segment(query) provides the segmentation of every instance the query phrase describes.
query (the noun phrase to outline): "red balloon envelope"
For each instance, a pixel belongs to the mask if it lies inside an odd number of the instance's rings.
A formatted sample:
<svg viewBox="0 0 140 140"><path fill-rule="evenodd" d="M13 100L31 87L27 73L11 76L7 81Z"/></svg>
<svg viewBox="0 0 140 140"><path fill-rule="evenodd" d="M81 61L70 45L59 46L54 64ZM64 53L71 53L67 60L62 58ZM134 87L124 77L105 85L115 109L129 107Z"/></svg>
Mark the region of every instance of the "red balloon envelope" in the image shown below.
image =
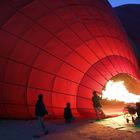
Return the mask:
<svg viewBox="0 0 140 140"><path fill-rule="evenodd" d="M25 0L4 0L0 2L0 82L0 118L16 118L20 119L24 118L34 118L34 107L37 99L37 95L41 93L44 95L44 101L47 108L52 117L63 117L63 110L67 102L70 102L73 114L78 117L95 117L95 113L93 108L91 99L93 90L101 91L106 82L113 77L121 73L127 74L139 80L138 68L134 53L129 43L126 35L118 20L114 14L110 5L104 0Z"/></svg>

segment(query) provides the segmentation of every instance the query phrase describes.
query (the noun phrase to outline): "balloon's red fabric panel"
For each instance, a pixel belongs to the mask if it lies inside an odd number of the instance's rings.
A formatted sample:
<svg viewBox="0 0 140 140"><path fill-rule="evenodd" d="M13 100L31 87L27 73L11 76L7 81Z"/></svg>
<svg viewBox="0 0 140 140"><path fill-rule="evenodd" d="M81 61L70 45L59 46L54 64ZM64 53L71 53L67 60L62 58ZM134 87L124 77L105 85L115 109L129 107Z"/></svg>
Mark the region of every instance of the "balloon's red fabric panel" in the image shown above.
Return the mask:
<svg viewBox="0 0 140 140"><path fill-rule="evenodd" d="M75 82L80 83L82 76L83 78L84 73L77 69L76 69L70 65L64 63L61 67L58 73L58 75L66 79L68 79Z"/></svg>
<svg viewBox="0 0 140 140"><path fill-rule="evenodd" d="M113 55L120 55L118 49L118 47L116 47L117 40L115 38L107 37L106 36L106 40L109 47L110 45L111 52L112 50Z"/></svg>
<svg viewBox="0 0 140 140"><path fill-rule="evenodd" d="M107 66L108 71L113 75L116 75L117 73L117 72L112 62L111 63L111 58L109 57L106 58L102 60L104 61L102 61L105 66Z"/></svg>
<svg viewBox="0 0 140 140"><path fill-rule="evenodd" d="M27 17L20 13L16 12L12 17L12 18L9 19L2 27L3 29L13 34L17 35L22 36L24 32L27 32L25 31L29 30L33 23L34 22Z"/></svg>
<svg viewBox="0 0 140 140"><path fill-rule="evenodd" d="M100 69L100 72L105 78L109 80L111 76L111 72L110 74L107 67L109 66L104 65L102 61L97 61L99 62L95 64L95 66L99 71Z"/></svg>
<svg viewBox="0 0 140 140"><path fill-rule="evenodd" d="M98 38L96 39L99 44L100 45L102 50L105 54L107 56L113 55L113 54L108 44L107 45L107 40L106 42L105 38L101 37L102 38Z"/></svg>
<svg viewBox="0 0 140 140"><path fill-rule="evenodd" d="M85 58L82 58L82 56L77 54L78 53L72 52L74 53L70 53L72 54L68 57L67 58L66 62L78 69L83 72L87 71L87 68L91 67L90 66L90 64L86 61L88 61L87 57L89 56L86 57L85 55Z"/></svg>
<svg viewBox="0 0 140 140"><path fill-rule="evenodd" d="M4 81L9 83L9 82L11 83L23 85L26 85L28 78L30 70L30 68L22 64L16 63L17 62L8 61L5 71Z"/></svg>
<svg viewBox="0 0 140 140"><path fill-rule="evenodd" d="M71 8L67 8L66 4L65 6L60 8L55 11L55 16L56 14L59 18L59 20L60 18L62 22L64 22L62 25L65 23L65 25L67 25L71 26L76 23L78 23L76 22L80 23L78 18L77 17L74 12L70 12L72 11L72 6ZM60 25L59 25L60 27L62 26Z"/></svg>
<svg viewBox="0 0 140 140"><path fill-rule="evenodd" d="M29 79L28 83L29 81L29 87L33 87L36 88L37 87L41 89L47 90L51 90L52 88L53 82L55 77L56 76L45 72L44 72L37 70L34 69L33 71L32 69Z"/></svg>
<svg viewBox="0 0 140 140"><path fill-rule="evenodd" d="M34 62L40 51L40 49L38 48L36 48L29 44L24 41L18 40L18 41L17 45L13 48L12 53L10 57L11 59L28 66L31 67ZM27 55L22 55L25 54Z"/></svg>
<svg viewBox="0 0 140 140"><path fill-rule="evenodd" d="M101 82L106 82L107 79L104 77L99 69L98 70L94 64L92 67L91 66L87 73L89 75L91 75L89 76L93 78L97 80L95 81L98 81L101 85Z"/></svg>
<svg viewBox="0 0 140 140"><path fill-rule="evenodd" d="M40 26L35 24L36 25L33 25L26 31L22 37L24 40L28 41L32 44L35 44L32 46L42 48L52 37L52 36L49 32L45 30L41 27ZM36 36L33 35L36 34Z"/></svg>
<svg viewBox="0 0 140 140"><path fill-rule="evenodd" d="M55 14L51 13L47 14L39 19L38 18L38 23L42 26L47 30L52 32L53 33L61 32L62 30L66 28L66 26L62 20Z"/></svg>
<svg viewBox="0 0 140 140"><path fill-rule="evenodd" d="M60 32L56 34L58 38L60 38L64 44L68 47L73 48L71 49L75 49L82 44L84 43L82 41L71 29L67 28L65 29L64 29ZM67 37L66 35L67 33Z"/></svg>
<svg viewBox="0 0 140 140"><path fill-rule="evenodd" d="M82 86L84 85L79 85L78 93L79 93L81 94L77 94L77 98L80 98L91 99L92 96L91 92L92 94L92 89L88 87L84 86L86 85Z"/></svg>
<svg viewBox="0 0 140 140"><path fill-rule="evenodd" d="M52 95L52 103L53 107L52 105L53 108L52 109L55 116L61 116L62 118L64 111L64 107L65 107L67 102L70 102L71 104L71 106L72 110L76 108L76 101L75 96L71 95L69 95L61 93L53 92Z"/></svg>
<svg viewBox="0 0 140 140"><path fill-rule="evenodd" d="M63 118L63 112L67 102L70 102L73 114L77 117L89 117L96 118L91 99L93 90L101 92L107 81L119 74L125 74L137 79L138 81L140 78L138 64L133 49L129 43L128 39L115 15L107 1L91 0L19 0L21 1L14 0L10 1L0 1L0 67L0 118L13 118L22 119L35 117L34 111L37 98L40 93L44 95L44 102L46 107L52 118Z"/></svg>
<svg viewBox="0 0 140 140"><path fill-rule="evenodd" d="M123 60L124 59L120 57L116 57L116 59L118 63L118 64L120 67L122 71L122 73L125 72L125 68L122 62Z"/></svg>
<svg viewBox="0 0 140 140"><path fill-rule="evenodd" d="M0 72L0 81L3 81L5 72L5 67L6 69L7 63L8 61L3 58L3 60L1 57L0 62L0 67L1 65Z"/></svg>
<svg viewBox="0 0 140 140"><path fill-rule="evenodd" d="M66 6L66 2L63 0L58 0L60 1L54 0L56 1L46 0L41 0L41 4L42 3L48 8L52 10L61 8ZM67 2L69 2L68 0ZM76 2L77 2L77 1L76 0Z"/></svg>
<svg viewBox="0 0 140 140"><path fill-rule="evenodd" d="M0 56L5 56L6 57L10 55L12 50L15 49L15 45L17 42L18 40L19 42L18 38L15 37L8 33L4 31L0 30L0 40L1 44L0 51Z"/></svg>
<svg viewBox="0 0 140 140"><path fill-rule="evenodd" d="M1 118L5 118L9 115L7 113L6 115L5 109L5 105L4 104L0 104L0 114Z"/></svg>
<svg viewBox="0 0 140 140"><path fill-rule="evenodd" d="M58 108L65 109L62 107L66 106L66 103L69 102L71 103L71 108L76 108L76 102L73 100L75 100L75 96L69 94L69 95L61 93L55 92L53 92L52 97L52 103L54 108ZM62 97L63 95L63 99ZM58 103L59 101L59 105Z"/></svg>
<svg viewBox="0 0 140 140"><path fill-rule="evenodd" d="M78 22L78 23L71 24L70 27L77 35L83 42L84 43L86 44L86 40L87 41L92 39L92 37L84 25ZM75 29L76 29L76 30L75 31Z"/></svg>
<svg viewBox="0 0 140 140"><path fill-rule="evenodd" d="M82 80L81 84L82 84L90 88L96 87L96 89L100 91L102 88L102 86L96 81L91 77L87 75L85 75L83 80L82 78Z"/></svg>
<svg viewBox="0 0 140 140"><path fill-rule="evenodd" d="M59 59L56 57L55 57L52 55L46 52L42 51L40 51L40 52L37 56L35 61L34 62L34 67L46 72L55 73L55 75L60 68L63 62Z"/></svg>
<svg viewBox="0 0 140 140"><path fill-rule="evenodd" d="M18 106L15 104L10 104L8 105L9 104L5 105L6 107L6 116L3 117L7 118L11 118L20 119L18 118L22 119L26 119L29 118L30 114L29 116L29 111L27 109L27 105L18 105Z"/></svg>
<svg viewBox="0 0 140 140"><path fill-rule="evenodd" d="M94 54L95 55L97 56L98 60L104 58L106 56L104 52L103 52L101 47L98 42L94 39L90 40L88 43L87 41L88 46L90 49Z"/></svg>
<svg viewBox="0 0 140 140"><path fill-rule="evenodd" d="M60 93L69 94L67 95L72 95L76 96L77 91L77 87L80 86L78 84L73 82L69 80L64 79L57 77L56 76L55 82L53 87L53 91Z"/></svg>
<svg viewBox="0 0 140 140"><path fill-rule="evenodd" d="M21 9L19 10L22 12L26 15L27 15L31 18L35 20L41 18L39 17L43 17L41 16L47 13L45 12L49 12L49 10L43 3L36 0L35 1L33 0L32 2L25 6ZM33 11L35 12L32 12Z"/></svg>
<svg viewBox="0 0 140 140"><path fill-rule="evenodd" d="M79 47L78 47L76 51L86 60L88 61L88 63L92 64L94 62L95 64L98 60L98 58L94 52L92 52L92 51L86 43L86 45L84 44L82 45ZM87 58L88 58L88 59L87 60Z"/></svg>
<svg viewBox="0 0 140 140"><path fill-rule="evenodd" d="M117 73L121 73L122 71L121 66L120 68L119 64L117 60L117 56L110 56L110 60L113 65L113 66L117 72Z"/></svg>
<svg viewBox="0 0 140 140"><path fill-rule="evenodd" d="M77 109L79 113L83 116L85 116L89 117L90 116L91 117L95 117L96 116L95 113L92 103L92 101L87 99L81 98L78 97L77 100ZM89 115L86 115L87 114Z"/></svg>
<svg viewBox="0 0 140 140"><path fill-rule="evenodd" d="M27 98L26 97L26 93L25 95L26 91L25 88L21 86L16 85L4 84L3 87L3 94L4 92L3 97L3 101L8 104L10 105L11 104L17 104L24 105L26 102Z"/></svg>
<svg viewBox="0 0 140 140"><path fill-rule="evenodd" d="M2 93L3 87L3 83L1 81L0 83L0 93ZM0 102L2 102L3 98L3 94L0 94Z"/></svg>
<svg viewBox="0 0 140 140"><path fill-rule="evenodd" d="M62 42L58 39L54 38L53 37L50 41L49 39L49 43L48 41L46 45L45 43L45 46L43 46L44 51L48 52L55 56L56 56L62 60L65 61L65 59L74 51L72 49L68 47ZM58 51L58 47L59 49L62 51ZM57 43L57 48L56 46Z"/></svg>

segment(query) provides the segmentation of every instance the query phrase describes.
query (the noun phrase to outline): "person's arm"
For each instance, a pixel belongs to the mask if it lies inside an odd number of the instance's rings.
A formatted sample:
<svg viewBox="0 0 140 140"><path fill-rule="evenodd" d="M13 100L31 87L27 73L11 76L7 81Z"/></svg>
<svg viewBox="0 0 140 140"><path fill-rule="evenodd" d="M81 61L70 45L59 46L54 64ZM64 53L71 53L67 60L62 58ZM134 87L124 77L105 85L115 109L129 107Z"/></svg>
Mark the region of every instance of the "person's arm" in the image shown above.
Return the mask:
<svg viewBox="0 0 140 140"><path fill-rule="evenodd" d="M73 117L73 115L70 107L70 116Z"/></svg>
<svg viewBox="0 0 140 140"><path fill-rule="evenodd" d="M41 109L43 113L48 115L48 112L43 102L41 104Z"/></svg>

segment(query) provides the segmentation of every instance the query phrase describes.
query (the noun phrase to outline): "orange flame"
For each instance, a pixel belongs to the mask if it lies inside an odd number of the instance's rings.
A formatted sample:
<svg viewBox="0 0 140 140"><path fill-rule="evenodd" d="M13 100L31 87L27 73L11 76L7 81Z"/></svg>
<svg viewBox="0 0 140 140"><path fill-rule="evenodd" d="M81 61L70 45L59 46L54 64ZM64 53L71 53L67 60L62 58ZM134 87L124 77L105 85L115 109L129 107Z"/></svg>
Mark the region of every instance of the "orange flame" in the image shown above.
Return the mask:
<svg viewBox="0 0 140 140"><path fill-rule="evenodd" d="M124 81L114 82L111 80L109 80L106 85L105 90L102 91L102 97L103 99L112 100L118 101L126 103L135 103L140 101L140 96L138 95L133 94L135 93L130 93L126 88L124 84Z"/></svg>

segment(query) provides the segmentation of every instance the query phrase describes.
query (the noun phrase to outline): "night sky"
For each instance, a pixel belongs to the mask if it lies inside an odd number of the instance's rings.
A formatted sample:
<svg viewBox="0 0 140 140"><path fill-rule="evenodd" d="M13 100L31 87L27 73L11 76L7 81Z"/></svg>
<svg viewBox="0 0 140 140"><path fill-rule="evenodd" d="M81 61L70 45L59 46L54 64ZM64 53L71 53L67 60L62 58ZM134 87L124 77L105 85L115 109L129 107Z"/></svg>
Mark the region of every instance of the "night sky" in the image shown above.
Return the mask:
<svg viewBox="0 0 140 140"><path fill-rule="evenodd" d="M111 4L113 7L114 7L125 4L140 4L140 0L108 0Z"/></svg>

